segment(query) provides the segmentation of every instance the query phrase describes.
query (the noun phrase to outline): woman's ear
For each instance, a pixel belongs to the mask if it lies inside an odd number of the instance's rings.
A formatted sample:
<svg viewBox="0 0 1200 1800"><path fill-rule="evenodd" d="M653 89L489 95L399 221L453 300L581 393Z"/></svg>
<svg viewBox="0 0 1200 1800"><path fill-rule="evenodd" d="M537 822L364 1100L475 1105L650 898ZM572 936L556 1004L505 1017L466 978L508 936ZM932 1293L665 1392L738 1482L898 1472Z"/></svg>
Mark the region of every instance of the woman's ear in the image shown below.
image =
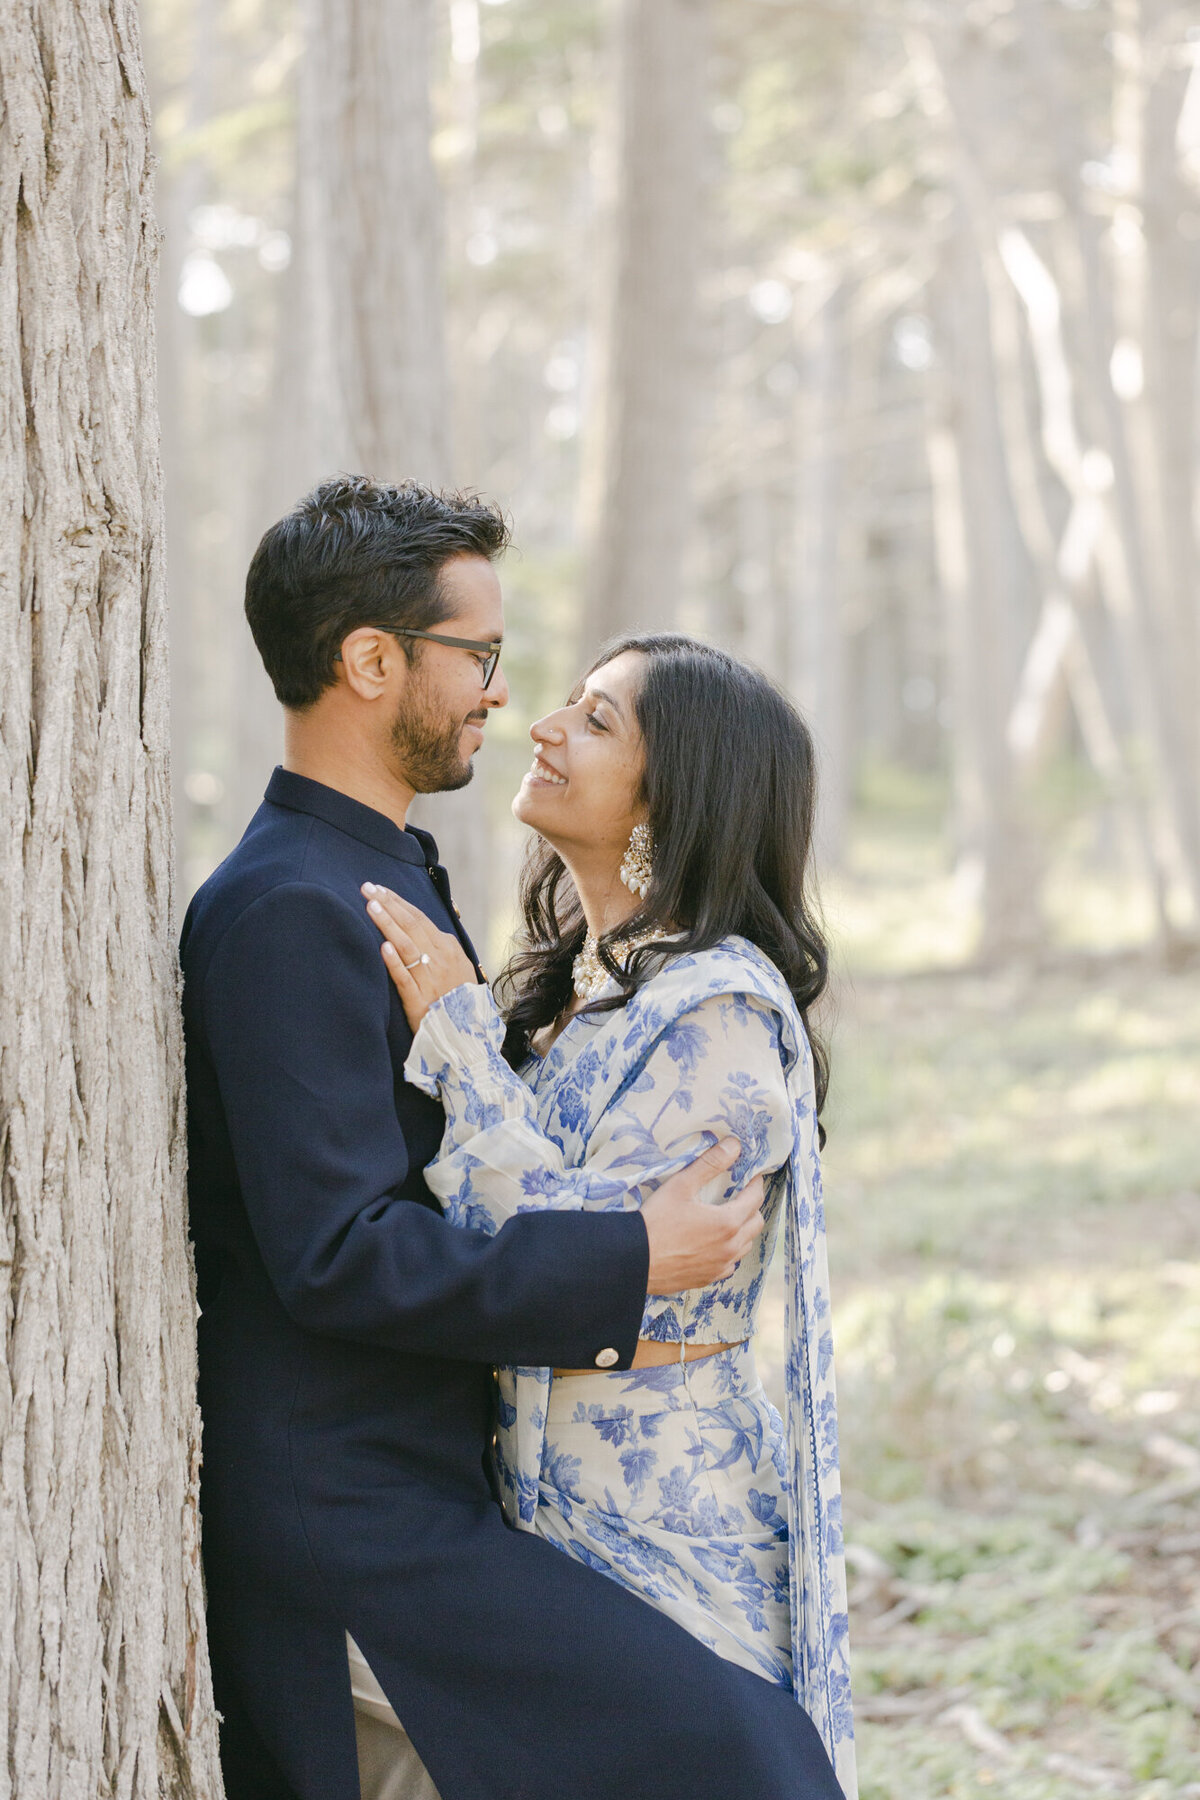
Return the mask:
<svg viewBox="0 0 1200 1800"><path fill-rule="evenodd" d="M362 700L376 700L396 685L397 673L407 673L407 662L399 645L390 634L376 627L355 628L343 641L340 650L340 675L350 689Z"/></svg>

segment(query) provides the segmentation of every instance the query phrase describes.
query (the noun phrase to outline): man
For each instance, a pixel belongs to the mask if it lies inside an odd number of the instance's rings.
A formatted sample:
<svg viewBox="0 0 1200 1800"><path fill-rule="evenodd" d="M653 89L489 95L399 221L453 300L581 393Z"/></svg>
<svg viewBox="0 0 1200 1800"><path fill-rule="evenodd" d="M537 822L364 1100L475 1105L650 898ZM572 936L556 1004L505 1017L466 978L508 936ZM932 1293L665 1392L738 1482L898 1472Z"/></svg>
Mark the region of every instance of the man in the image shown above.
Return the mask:
<svg viewBox="0 0 1200 1800"><path fill-rule="evenodd" d="M402 1720L444 1800L759 1799L838 1794L813 1727L788 1695L725 1663L617 1585L503 1524L485 1475L494 1363L628 1367L647 1295L706 1284L743 1255L759 1229L757 1190L719 1209L697 1204L697 1190L732 1158L719 1149L663 1187L639 1213L520 1215L492 1238L448 1226L421 1179L443 1129L441 1111L402 1078L410 1037L359 890L365 880L386 883L464 941L431 837L405 825L413 795L464 784L491 710L504 704L501 595L493 564L507 542L503 520L477 501L351 479L325 483L266 534L248 572L247 617L286 714L286 756L241 844L193 900L183 934L193 1217L200 1291L201 1404L206 1422L203 1509L212 1652L228 1800L357 1800L348 1635L366 1711Z"/></svg>

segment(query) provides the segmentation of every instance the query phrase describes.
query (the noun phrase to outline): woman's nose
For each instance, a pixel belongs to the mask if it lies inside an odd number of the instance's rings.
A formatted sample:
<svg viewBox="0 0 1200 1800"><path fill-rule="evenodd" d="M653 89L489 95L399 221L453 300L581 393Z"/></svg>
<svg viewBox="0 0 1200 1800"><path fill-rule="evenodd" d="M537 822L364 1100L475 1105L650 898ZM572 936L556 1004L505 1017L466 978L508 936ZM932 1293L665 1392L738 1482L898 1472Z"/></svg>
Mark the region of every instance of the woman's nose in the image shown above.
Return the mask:
<svg viewBox="0 0 1200 1800"><path fill-rule="evenodd" d="M530 736L537 743L561 742L565 736L560 714L554 713L534 722L530 728Z"/></svg>

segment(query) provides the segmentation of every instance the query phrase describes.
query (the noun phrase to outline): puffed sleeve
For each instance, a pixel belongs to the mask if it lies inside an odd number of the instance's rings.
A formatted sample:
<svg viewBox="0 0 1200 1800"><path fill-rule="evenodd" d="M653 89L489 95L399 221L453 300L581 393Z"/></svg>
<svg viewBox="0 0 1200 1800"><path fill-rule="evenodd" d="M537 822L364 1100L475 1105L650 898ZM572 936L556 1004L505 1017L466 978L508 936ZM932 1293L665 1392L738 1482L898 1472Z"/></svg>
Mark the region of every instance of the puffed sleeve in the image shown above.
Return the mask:
<svg viewBox="0 0 1200 1800"><path fill-rule="evenodd" d="M313 884L279 885L252 903L225 932L207 967L199 1000L204 1040L218 1083L244 1203L264 1264L284 1306L299 1325L322 1333L422 1353L486 1362L589 1364L600 1347L615 1346L624 1365L633 1355L645 1297L648 1248L641 1220L624 1215L543 1215L513 1220L499 1235L457 1230L433 1209L394 1195L410 1169L394 1098L395 1073L387 1036L391 991L372 926L338 896Z"/></svg>
<svg viewBox="0 0 1200 1800"><path fill-rule="evenodd" d="M755 1175L779 1169L792 1153L793 1121L781 1052L778 1016L766 1002L737 992L707 998L665 1027L646 1048L633 1078L596 1122L582 1166L568 1166L557 1142L541 1129L530 1090L502 1057L503 1023L487 988L467 985L453 991L429 1009L416 1035L405 1070L413 1084L442 1099L448 1117L443 1143L425 1178L456 1222L495 1230L504 1220L532 1209L609 1209L639 1205L660 1182L718 1138L733 1133L743 1145L739 1160L709 1198L726 1199Z"/></svg>

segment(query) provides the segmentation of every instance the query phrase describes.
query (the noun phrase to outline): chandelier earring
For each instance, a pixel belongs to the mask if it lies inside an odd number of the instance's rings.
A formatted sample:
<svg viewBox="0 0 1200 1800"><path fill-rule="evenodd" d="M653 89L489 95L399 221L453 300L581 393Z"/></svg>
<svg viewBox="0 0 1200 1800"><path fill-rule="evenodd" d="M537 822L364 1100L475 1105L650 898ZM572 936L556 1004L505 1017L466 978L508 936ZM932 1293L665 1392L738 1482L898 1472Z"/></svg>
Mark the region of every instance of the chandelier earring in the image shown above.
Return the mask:
<svg viewBox="0 0 1200 1800"><path fill-rule="evenodd" d="M652 875L653 837L647 825L640 823L633 827L628 846L619 869L619 879L630 891L643 897L648 893Z"/></svg>

